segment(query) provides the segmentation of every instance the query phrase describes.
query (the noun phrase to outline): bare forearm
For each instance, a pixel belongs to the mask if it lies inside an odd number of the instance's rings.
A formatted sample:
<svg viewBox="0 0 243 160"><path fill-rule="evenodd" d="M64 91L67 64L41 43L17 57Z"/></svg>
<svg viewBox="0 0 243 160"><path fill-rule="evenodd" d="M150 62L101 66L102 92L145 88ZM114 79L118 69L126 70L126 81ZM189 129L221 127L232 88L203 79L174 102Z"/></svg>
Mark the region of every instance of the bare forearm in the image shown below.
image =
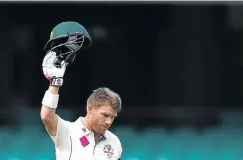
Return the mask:
<svg viewBox="0 0 243 160"><path fill-rule="evenodd" d="M57 121L57 116L55 112L57 110L54 108L52 108L49 106L42 105L41 112L41 118L46 128L51 135L54 136L56 135ZM58 95L59 89L60 88L50 86L47 92L48 92L53 95Z"/></svg>
<svg viewBox="0 0 243 160"><path fill-rule="evenodd" d="M59 93L59 87L56 87L50 86L48 89L49 92L53 94L58 95Z"/></svg>

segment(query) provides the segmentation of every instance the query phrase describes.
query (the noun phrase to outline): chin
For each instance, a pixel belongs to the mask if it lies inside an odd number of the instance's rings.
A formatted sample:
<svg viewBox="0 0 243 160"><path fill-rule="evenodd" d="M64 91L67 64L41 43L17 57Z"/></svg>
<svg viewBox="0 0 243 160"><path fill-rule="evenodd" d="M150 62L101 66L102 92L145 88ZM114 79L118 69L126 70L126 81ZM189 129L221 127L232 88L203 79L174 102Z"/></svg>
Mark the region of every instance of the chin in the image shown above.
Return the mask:
<svg viewBox="0 0 243 160"><path fill-rule="evenodd" d="M98 134L104 134L106 130L105 131L101 129L98 129L94 131Z"/></svg>
<svg viewBox="0 0 243 160"><path fill-rule="evenodd" d="M105 130L100 130L100 134L104 134L106 132L106 128Z"/></svg>

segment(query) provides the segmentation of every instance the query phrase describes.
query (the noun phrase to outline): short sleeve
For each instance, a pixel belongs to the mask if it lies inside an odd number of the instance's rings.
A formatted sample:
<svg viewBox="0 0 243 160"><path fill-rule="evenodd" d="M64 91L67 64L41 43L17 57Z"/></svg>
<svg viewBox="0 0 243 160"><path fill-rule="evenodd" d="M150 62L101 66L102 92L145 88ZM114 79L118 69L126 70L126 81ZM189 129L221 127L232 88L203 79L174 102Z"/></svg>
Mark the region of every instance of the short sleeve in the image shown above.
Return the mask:
<svg viewBox="0 0 243 160"><path fill-rule="evenodd" d="M122 146L120 146L120 150L118 158L120 160L122 155L123 150Z"/></svg>
<svg viewBox="0 0 243 160"><path fill-rule="evenodd" d="M71 126L71 122L67 121L64 120L57 115L57 129L56 136L52 136L49 134L54 143L56 148L60 148L60 147L64 148L62 146L68 145L69 135Z"/></svg>

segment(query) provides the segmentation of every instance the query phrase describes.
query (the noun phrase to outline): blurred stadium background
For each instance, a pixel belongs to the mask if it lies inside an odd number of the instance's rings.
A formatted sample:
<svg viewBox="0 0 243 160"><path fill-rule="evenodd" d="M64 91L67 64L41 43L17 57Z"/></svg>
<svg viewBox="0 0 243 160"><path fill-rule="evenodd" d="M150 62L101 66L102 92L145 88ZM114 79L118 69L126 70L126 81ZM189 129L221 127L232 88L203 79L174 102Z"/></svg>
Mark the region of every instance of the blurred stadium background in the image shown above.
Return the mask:
<svg viewBox="0 0 243 160"><path fill-rule="evenodd" d="M102 86L107 86L121 94L123 101L123 111L116 120L111 130L119 136L123 145L123 151L122 160L243 160L243 154L243 69L243 6L239 4L181 4L146 4L142 5L130 4L89 4L85 3L69 4L27 4L1 3L0 8L0 68L2 76L0 78L0 160L55 160L54 147L40 120L40 113L41 101L48 84L42 74L41 63L44 55L43 48L48 39L52 28L60 22L70 20L79 22L87 28L93 40L93 47L89 50L79 54L73 66L69 67L65 77L64 85L60 92L61 96L58 112L64 119L72 121L81 115L85 115L85 105L86 99L93 89Z"/></svg>

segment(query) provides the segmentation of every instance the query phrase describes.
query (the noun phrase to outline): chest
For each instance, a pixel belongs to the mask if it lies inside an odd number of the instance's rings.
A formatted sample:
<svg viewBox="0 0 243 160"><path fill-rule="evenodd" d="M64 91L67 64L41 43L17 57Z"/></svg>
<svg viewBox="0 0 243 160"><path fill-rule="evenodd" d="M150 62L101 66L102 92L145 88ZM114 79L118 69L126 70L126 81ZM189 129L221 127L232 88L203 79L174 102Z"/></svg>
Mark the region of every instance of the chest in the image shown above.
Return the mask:
<svg viewBox="0 0 243 160"><path fill-rule="evenodd" d="M82 140L81 139L83 136L84 135L76 134L75 133L71 135L72 147L72 154L70 160L82 160L83 158L86 160L117 160L118 158L118 150L112 142L107 139L104 139L97 142L95 142L94 136L91 132L90 134L85 136L86 140L86 144L82 144Z"/></svg>

